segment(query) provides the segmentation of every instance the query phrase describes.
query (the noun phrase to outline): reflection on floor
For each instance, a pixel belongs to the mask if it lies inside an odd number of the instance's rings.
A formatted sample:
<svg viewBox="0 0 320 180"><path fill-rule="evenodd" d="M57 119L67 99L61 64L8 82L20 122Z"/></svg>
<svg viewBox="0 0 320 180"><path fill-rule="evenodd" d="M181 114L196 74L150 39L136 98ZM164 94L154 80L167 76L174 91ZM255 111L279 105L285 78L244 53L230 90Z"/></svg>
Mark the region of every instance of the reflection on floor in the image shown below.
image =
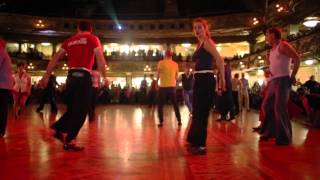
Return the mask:
<svg viewBox="0 0 320 180"><path fill-rule="evenodd" d="M0 140L0 159L1 179L83 179L201 179L318 179L320 175L320 131L315 129L309 129L298 123L293 123L293 132L294 136L293 145L289 146L276 146L273 141L259 143L257 134L253 133L251 127L258 125L258 114L254 112L243 112L235 122L216 122L217 115L212 113L209 120L207 147L207 154L195 156L188 153L185 148L185 138L188 126L189 116L185 107L181 107L183 123L182 127L178 128L172 107L165 107L165 116L164 125L160 130L157 126L157 115L155 111L144 106L126 105L97 106L97 119L91 123L86 122L78 137L77 143L87 148L82 152L63 152L61 143L52 138L52 131L47 127L61 115L62 109L56 115L50 113L48 108L42 113L35 113L35 106L28 107L23 113L16 121L10 114L6 136Z"/></svg>

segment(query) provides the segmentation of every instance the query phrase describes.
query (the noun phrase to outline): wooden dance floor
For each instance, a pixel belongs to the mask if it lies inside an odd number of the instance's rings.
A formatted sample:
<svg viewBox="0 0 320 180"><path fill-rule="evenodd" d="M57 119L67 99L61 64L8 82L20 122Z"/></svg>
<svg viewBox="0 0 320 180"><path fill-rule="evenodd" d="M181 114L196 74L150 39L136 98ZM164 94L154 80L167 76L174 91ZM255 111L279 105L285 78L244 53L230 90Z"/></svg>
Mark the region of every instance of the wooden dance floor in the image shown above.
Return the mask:
<svg viewBox="0 0 320 180"><path fill-rule="evenodd" d="M0 139L0 180L15 179L120 179L146 179L150 180L161 179L175 180L186 179L237 179L241 180L256 179L320 179L320 130L307 128L300 123L293 122L293 146L276 146L273 141L259 143L259 138L257 134L252 132L252 128L258 124L258 112L243 112L235 122L216 122L217 114L212 113L209 120L207 144L207 155L192 155L187 152L185 146L185 141L189 118L186 107L181 107L182 120L183 124L180 129L177 125L173 110L170 106L164 108L165 115L163 128L158 129L157 124L157 113L145 106L127 105L110 105L97 107L97 119L91 123L86 122L77 139L77 143L87 148L82 152L65 152L62 148L62 144L51 136L53 132L49 129L50 124L60 117L64 107L60 107L58 114L51 114L47 106L43 113L35 113L36 106L29 106L16 121L10 113L6 137Z"/></svg>

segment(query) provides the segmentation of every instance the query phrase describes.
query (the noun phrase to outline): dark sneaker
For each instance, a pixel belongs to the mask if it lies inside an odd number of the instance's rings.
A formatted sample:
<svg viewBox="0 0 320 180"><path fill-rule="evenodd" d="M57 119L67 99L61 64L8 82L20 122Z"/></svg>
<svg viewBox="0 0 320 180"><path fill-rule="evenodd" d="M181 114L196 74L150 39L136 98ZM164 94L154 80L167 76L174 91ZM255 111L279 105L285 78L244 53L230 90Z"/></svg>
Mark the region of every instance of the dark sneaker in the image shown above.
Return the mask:
<svg viewBox="0 0 320 180"><path fill-rule="evenodd" d="M280 146L284 146L292 144L291 143L287 141L276 141L276 145Z"/></svg>
<svg viewBox="0 0 320 180"><path fill-rule="evenodd" d="M63 149L67 151L75 151L76 152L85 150L84 149L84 147L78 146L74 144L69 143L65 143L67 144L64 144Z"/></svg>
<svg viewBox="0 0 320 180"><path fill-rule="evenodd" d="M205 155L206 153L206 148L204 147L189 147L188 150L191 154L196 155Z"/></svg>
<svg viewBox="0 0 320 180"><path fill-rule="evenodd" d="M159 127L163 127L163 123L159 123L157 126Z"/></svg>
<svg viewBox="0 0 320 180"><path fill-rule="evenodd" d="M253 128L253 132L259 132L261 128L259 127L253 127L252 130Z"/></svg>
<svg viewBox="0 0 320 180"><path fill-rule="evenodd" d="M271 137L265 135L261 135L263 136L260 136L259 141L267 141L271 139Z"/></svg>

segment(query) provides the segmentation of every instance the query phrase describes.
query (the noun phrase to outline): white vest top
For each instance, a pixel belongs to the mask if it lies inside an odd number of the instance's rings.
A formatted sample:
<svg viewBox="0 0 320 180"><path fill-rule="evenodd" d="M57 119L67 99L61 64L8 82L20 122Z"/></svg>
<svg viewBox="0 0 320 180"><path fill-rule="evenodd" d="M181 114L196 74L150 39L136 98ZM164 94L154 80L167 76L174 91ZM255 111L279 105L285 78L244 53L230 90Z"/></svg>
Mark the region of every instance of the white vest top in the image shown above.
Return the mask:
<svg viewBox="0 0 320 180"><path fill-rule="evenodd" d="M277 46L270 51L269 62L270 60L270 71L272 75L272 79L280 77L289 76L290 76L290 70L291 58L279 52L279 48L281 44L281 41Z"/></svg>
<svg viewBox="0 0 320 180"><path fill-rule="evenodd" d="M30 88L28 85L29 85L29 79L31 78L27 73L23 73L22 77L20 78L18 73L15 73L13 77L15 82L14 85L13 90L16 92L21 92L21 93L25 92L29 92Z"/></svg>

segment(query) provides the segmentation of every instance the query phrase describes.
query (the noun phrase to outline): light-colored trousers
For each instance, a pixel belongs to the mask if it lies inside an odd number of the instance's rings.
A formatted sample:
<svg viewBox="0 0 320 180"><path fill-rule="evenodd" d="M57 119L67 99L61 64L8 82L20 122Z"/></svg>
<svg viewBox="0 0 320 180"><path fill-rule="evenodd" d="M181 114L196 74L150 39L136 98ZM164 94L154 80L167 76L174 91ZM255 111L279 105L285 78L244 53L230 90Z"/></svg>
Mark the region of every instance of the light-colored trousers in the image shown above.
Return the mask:
<svg viewBox="0 0 320 180"><path fill-rule="evenodd" d="M245 108L246 110L250 110L249 101L249 95L248 90L241 90L240 92L239 107L240 111L244 110L242 109Z"/></svg>

